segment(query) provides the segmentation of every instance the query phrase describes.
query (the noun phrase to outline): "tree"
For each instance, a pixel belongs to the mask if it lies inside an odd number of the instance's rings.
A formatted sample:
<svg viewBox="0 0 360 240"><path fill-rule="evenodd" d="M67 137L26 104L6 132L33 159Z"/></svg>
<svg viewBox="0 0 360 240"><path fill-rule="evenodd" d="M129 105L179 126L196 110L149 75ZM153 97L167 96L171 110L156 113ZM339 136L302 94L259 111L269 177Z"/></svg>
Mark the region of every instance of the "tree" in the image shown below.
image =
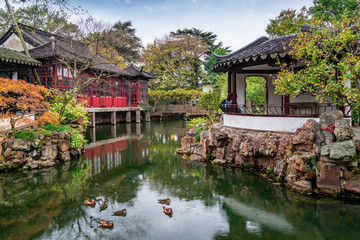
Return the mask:
<svg viewBox="0 0 360 240"><path fill-rule="evenodd" d="M326 21L329 21L335 19L340 19L342 15L346 12L352 12L360 10L360 4L359 0L313 0L314 6L310 7L309 9L309 13L318 18L322 18Z"/></svg>
<svg viewBox="0 0 360 240"><path fill-rule="evenodd" d="M111 44L116 50L126 61L131 62L136 61L139 57L139 51L142 47L141 41L139 37L136 36L136 29L132 27L132 22L130 21L124 21L126 22L117 21L113 26L111 30L111 34L115 35L116 41L112 41Z"/></svg>
<svg viewBox="0 0 360 240"><path fill-rule="evenodd" d="M270 19L270 23L267 25L266 29L267 35L268 33L271 38L275 38L280 36L284 36L300 32L300 29L303 24L308 23L310 22L306 7L305 6L300 9L300 12L298 12L294 9L292 9L282 10L279 15L274 19Z"/></svg>
<svg viewBox="0 0 360 240"><path fill-rule="evenodd" d="M217 112L219 111L219 107L221 100L221 94L219 90L216 90L205 93L203 93L199 100L199 101L197 104L198 107L204 109L208 111L207 117L208 117L212 124L214 123L214 119L213 115Z"/></svg>
<svg viewBox="0 0 360 240"><path fill-rule="evenodd" d="M45 87L33 85L22 80L15 81L10 79L4 78L0 78L0 107L3 113L0 118L8 119L11 125L12 131L15 132L16 123L17 124L24 122L30 122L30 119L26 115L30 113L35 114L35 110L40 109L44 109L48 107L48 103L46 102L44 97L49 95L48 91Z"/></svg>
<svg viewBox="0 0 360 240"><path fill-rule="evenodd" d="M37 5L30 5L23 7L14 10L14 15L17 21L30 26L36 28L65 37L77 37L78 29L76 25L68 22L70 15L60 10L51 10L47 5L43 4L39 4ZM10 15L8 10L4 9L0 9L0 34L2 35L10 28L12 24Z"/></svg>
<svg viewBox="0 0 360 240"><path fill-rule="evenodd" d="M211 86L220 90L223 96L228 93L227 92L227 74L223 73L219 73L213 72L211 71L213 66L217 61L215 55L213 54L220 55L226 55L228 52L228 50L224 48L218 48L220 49L215 49L215 50L211 55L204 63L204 68L205 72L202 76L202 81L203 85L211 85Z"/></svg>
<svg viewBox="0 0 360 240"><path fill-rule="evenodd" d="M172 31L169 36L183 35L187 35L195 37L199 39L208 45L207 56L206 58L209 58L215 50L220 49L225 49L228 53L229 51L229 47L224 47L222 42L215 43L217 39L218 36L212 32L206 32L202 30L195 28L189 29L186 28L182 29L177 29L176 31Z"/></svg>
<svg viewBox="0 0 360 240"><path fill-rule="evenodd" d="M344 14L337 20L331 20L331 26L325 21L321 19L315 18L312 23L312 27L309 32L301 32L290 44L290 53L297 61L301 61L306 65L304 69L296 70L292 69L290 64L282 64L282 70L274 81L275 87L275 93L283 95L289 95L294 97L302 93L308 93L313 95L322 102L330 101L341 106L348 105L359 108L360 104L360 18L359 11L352 14Z"/></svg>
<svg viewBox="0 0 360 240"><path fill-rule="evenodd" d="M199 87L200 77L203 70L201 68L201 60L207 50L207 45L196 37L185 35L178 35L174 36L165 36L161 39L156 39L153 44L148 44L142 54L142 62L144 63L144 67L147 71L157 73L157 78L150 81L150 87L153 89L164 89L187 88L195 88Z"/></svg>
<svg viewBox="0 0 360 240"><path fill-rule="evenodd" d="M149 91L149 95L154 99L154 102L152 111L155 112L156 107L159 102L165 100L169 100L181 102L185 104L188 101L199 98L202 94L203 93L197 90L174 89L173 89L168 91L164 90L153 90Z"/></svg>

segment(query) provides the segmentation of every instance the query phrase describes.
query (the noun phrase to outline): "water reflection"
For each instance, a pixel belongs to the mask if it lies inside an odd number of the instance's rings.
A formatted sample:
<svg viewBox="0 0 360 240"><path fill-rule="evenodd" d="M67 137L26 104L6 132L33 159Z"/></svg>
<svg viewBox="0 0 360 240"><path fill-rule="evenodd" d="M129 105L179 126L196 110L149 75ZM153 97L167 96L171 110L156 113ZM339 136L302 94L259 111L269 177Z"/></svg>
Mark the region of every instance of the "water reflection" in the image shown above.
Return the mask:
<svg viewBox="0 0 360 240"><path fill-rule="evenodd" d="M327 239L359 239L360 215L360 205L358 201L348 201L325 198L316 198L299 195L280 186L274 185L258 176L235 169L182 160L176 156L175 151L186 131L184 123L180 121L172 122L153 122L149 124L125 124L102 126L89 130L87 136L90 141L85 153L87 159L73 164L39 171L0 175L0 239L138 239ZM171 207L174 211L173 217L169 218L163 213L162 206L155 199L171 197ZM85 208L83 201L94 197L100 203L106 201L109 205L108 209L99 212L99 204L94 208ZM100 229L98 221L105 220L113 220L115 226L113 230ZM112 212L126 207L128 213L126 217L112 216Z"/></svg>

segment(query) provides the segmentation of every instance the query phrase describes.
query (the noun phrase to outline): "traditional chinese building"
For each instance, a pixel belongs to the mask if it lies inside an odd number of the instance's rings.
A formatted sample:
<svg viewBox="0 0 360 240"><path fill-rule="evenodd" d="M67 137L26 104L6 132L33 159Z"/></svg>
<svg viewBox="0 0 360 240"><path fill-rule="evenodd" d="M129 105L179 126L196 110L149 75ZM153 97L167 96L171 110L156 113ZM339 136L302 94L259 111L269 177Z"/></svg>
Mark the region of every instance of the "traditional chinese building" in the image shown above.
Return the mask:
<svg viewBox="0 0 360 240"><path fill-rule="evenodd" d="M34 28L19 23L22 34L30 53L31 57L42 63L41 67L36 68L42 85L48 88L54 88L62 91L69 90L77 86L81 89L80 99L86 100L88 108L107 108L138 107L138 103L148 103L148 81L155 76L132 65L124 69L121 69L115 65L110 63L90 50L86 44L79 41L69 39ZM24 50L17 33L14 27L11 27L0 40L0 45L4 48L15 50L20 52ZM26 79L30 83L37 84L30 68L23 68L26 70L18 71L18 78ZM79 80L78 84L75 83L74 78ZM77 71L82 73L77 78ZM85 68L85 72L80 70Z"/></svg>
<svg viewBox="0 0 360 240"><path fill-rule="evenodd" d="M294 131L301 126L307 119L311 118L317 120L320 114L327 111L338 109L342 110L346 117L349 113L349 109L340 107L330 103L320 103L314 96L307 94L302 94L293 98L286 96L276 95L273 80L280 70L280 66L276 62L284 62L291 63L292 69L300 69L305 67L304 63L292 58L288 55L287 47L293 36L285 36L273 39L269 39L266 37L261 37L253 42L234 52L223 56L216 56L217 62L213 67L213 72L228 72L228 94L229 98L226 106L222 106L224 113L224 125L234 127L260 130L283 131ZM249 103L246 94L247 83L255 76L260 77L264 80L265 104L260 105L256 105Z"/></svg>

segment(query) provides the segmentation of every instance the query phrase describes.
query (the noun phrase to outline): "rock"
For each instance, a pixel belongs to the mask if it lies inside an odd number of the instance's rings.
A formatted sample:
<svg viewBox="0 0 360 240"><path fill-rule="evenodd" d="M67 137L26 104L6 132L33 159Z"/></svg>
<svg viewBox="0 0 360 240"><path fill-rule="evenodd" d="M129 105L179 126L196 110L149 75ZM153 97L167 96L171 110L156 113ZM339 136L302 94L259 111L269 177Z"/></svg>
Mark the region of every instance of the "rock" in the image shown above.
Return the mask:
<svg viewBox="0 0 360 240"><path fill-rule="evenodd" d="M335 165L336 164L319 162L318 166L317 167L317 175L316 184L320 191L327 193L336 193L340 192L340 171L338 167Z"/></svg>
<svg viewBox="0 0 360 240"><path fill-rule="evenodd" d="M180 148L176 149L176 152L180 154L186 154L190 152L187 150L181 149L183 148Z"/></svg>
<svg viewBox="0 0 360 240"><path fill-rule="evenodd" d="M271 158L267 157L259 157L257 160L258 166L262 167L263 168L271 168L275 167L273 165L274 163Z"/></svg>
<svg viewBox="0 0 360 240"><path fill-rule="evenodd" d="M60 141L58 144L59 149L62 153L63 152L67 151L70 147L70 142L65 140L66 141Z"/></svg>
<svg viewBox="0 0 360 240"><path fill-rule="evenodd" d="M29 154L29 156L33 158L38 157L42 154L41 153L40 149L35 148L35 149L32 150Z"/></svg>
<svg viewBox="0 0 360 240"><path fill-rule="evenodd" d="M320 124L318 123L313 119L309 119L303 124L302 128L305 129L310 129L314 131L318 131L320 128Z"/></svg>
<svg viewBox="0 0 360 240"><path fill-rule="evenodd" d="M51 167L55 165L55 162L50 160L45 160L47 161L41 161L40 164L41 167Z"/></svg>
<svg viewBox="0 0 360 240"><path fill-rule="evenodd" d="M348 140L348 141L339 142L335 142L328 145L323 146L320 153L321 156L328 156L328 154L331 159L342 159L346 157L354 157L356 154L356 150L354 142L352 140Z"/></svg>
<svg viewBox="0 0 360 240"><path fill-rule="evenodd" d="M359 194L360 192L360 176L357 176L356 178L349 180L346 181L344 185L343 183L343 188L348 191L349 191Z"/></svg>
<svg viewBox="0 0 360 240"><path fill-rule="evenodd" d="M335 135L333 133L332 134L330 130L322 130L321 132L324 138L325 145L327 145L333 143L335 140Z"/></svg>
<svg viewBox="0 0 360 240"><path fill-rule="evenodd" d="M30 169L35 169L39 167L39 166L38 162L35 161L30 163L27 165Z"/></svg>
<svg viewBox="0 0 360 240"><path fill-rule="evenodd" d="M203 147L202 146L198 146L193 149L193 153L201 156L203 152Z"/></svg>
<svg viewBox="0 0 360 240"><path fill-rule="evenodd" d="M194 137L198 134L197 133L195 130L191 129L186 133L186 136L190 137Z"/></svg>
<svg viewBox="0 0 360 240"><path fill-rule="evenodd" d="M209 131L205 131L205 130L201 132L200 135L200 142L204 141L204 140L209 138Z"/></svg>
<svg viewBox="0 0 360 240"><path fill-rule="evenodd" d="M351 140L346 141L333 143L331 144L329 157L333 159L341 159L347 157L352 157L356 155L356 149L353 141Z"/></svg>
<svg viewBox="0 0 360 240"><path fill-rule="evenodd" d="M19 159L24 157L24 152L22 151L14 151L10 148L7 148L4 153L3 156L7 159Z"/></svg>
<svg viewBox="0 0 360 240"><path fill-rule="evenodd" d="M189 150L190 146L190 144L198 142L197 141L195 137L191 137L185 136L187 137L183 137L181 140L181 143L182 149L187 150Z"/></svg>
<svg viewBox="0 0 360 240"><path fill-rule="evenodd" d="M223 159L216 159L210 162L213 164L223 165L227 163L227 161Z"/></svg>
<svg viewBox="0 0 360 240"><path fill-rule="evenodd" d="M335 121L335 127L334 134L336 137L337 141L342 141L352 139L353 135L354 137L354 132L350 124L350 119L341 119Z"/></svg>
<svg viewBox="0 0 360 240"><path fill-rule="evenodd" d="M40 140L44 140L45 138L45 134L40 132L38 135Z"/></svg>
<svg viewBox="0 0 360 240"><path fill-rule="evenodd" d="M312 189L311 182L309 181L303 180L299 180L297 181L287 181L288 184L295 190L303 194L310 194L312 193Z"/></svg>
<svg viewBox="0 0 360 240"><path fill-rule="evenodd" d="M70 141L71 139L71 131L65 131L67 132L63 132L64 136L64 138L62 139Z"/></svg>
<svg viewBox="0 0 360 240"><path fill-rule="evenodd" d="M32 143L33 147L38 148L36 147L40 147L41 143L41 140L40 139L36 139L33 143L33 145Z"/></svg>
<svg viewBox="0 0 360 240"><path fill-rule="evenodd" d="M83 123L84 117L80 116L78 117L77 117L71 120L70 123L73 124L83 125Z"/></svg>
<svg viewBox="0 0 360 240"><path fill-rule="evenodd" d="M42 152L42 154L41 159L46 160L52 160L56 159L56 158L58 154L58 149L56 145L51 145L53 144L48 143L44 148Z"/></svg>
<svg viewBox="0 0 360 240"><path fill-rule="evenodd" d="M223 148L217 148L216 150L215 157L218 159L223 159L224 157L225 151L225 147L221 147Z"/></svg>
<svg viewBox="0 0 360 240"><path fill-rule="evenodd" d="M326 112L321 114L319 118L321 127L327 127L332 125L335 124L335 121L341 119L343 119L343 113L339 110L334 110L332 111Z"/></svg>
<svg viewBox="0 0 360 240"><path fill-rule="evenodd" d="M65 161L70 161L71 159L70 155L70 151L63 151L59 152L59 158L64 161L67 162Z"/></svg>
<svg viewBox="0 0 360 240"><path fill-rule="evenodd" d="M201 161L202 159L203 158L199 155L195 154L191 154L189 158L190 160L195 161Z"/></svg>
<svg viewBox="0 0 360 240"><path fill-rule="evenodd" d="M284 175L286 174L287 162L286 158L285 157L281 157L277 159L275 163L274 169L274 173L278 176Z"/></svg>
<svg viewBox="0 0 360 240"><path fill-rule="evenodd" d="M360 152L360 135L355 135L353 138L354 143L357 151Z"/></svg>
<svg viewBox="0 0 360 240"><path fill-rule="evenodd" d="M293 138L293 143L294 145L301 144L305 144L312 145L315 138L315 133L312 129L306 128L308 129L300 128L298 130L297 128L296 134Z"/></svg>

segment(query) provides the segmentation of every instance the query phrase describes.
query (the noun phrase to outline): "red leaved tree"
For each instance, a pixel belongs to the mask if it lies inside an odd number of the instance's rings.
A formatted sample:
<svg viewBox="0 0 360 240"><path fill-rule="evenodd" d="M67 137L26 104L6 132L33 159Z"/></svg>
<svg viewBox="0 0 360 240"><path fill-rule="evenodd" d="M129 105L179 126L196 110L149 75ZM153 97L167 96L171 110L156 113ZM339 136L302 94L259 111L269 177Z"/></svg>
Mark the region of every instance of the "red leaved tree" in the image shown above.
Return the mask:
<svg viewBox="0 0 360 240"><path fill-rule="evenodd" d="M35 110L40 109L45 109L48 107L48 103L45 101L45 97L49 95L48 90L44 87L30 84L22 80L13 80L5 78L0 78L0 107L2 111L1 118L10 120L11 127L13 132L15 131L15 126L20 123L27 122L31 122L31 119L25 115L31 113L35 113Z"/></svg>

